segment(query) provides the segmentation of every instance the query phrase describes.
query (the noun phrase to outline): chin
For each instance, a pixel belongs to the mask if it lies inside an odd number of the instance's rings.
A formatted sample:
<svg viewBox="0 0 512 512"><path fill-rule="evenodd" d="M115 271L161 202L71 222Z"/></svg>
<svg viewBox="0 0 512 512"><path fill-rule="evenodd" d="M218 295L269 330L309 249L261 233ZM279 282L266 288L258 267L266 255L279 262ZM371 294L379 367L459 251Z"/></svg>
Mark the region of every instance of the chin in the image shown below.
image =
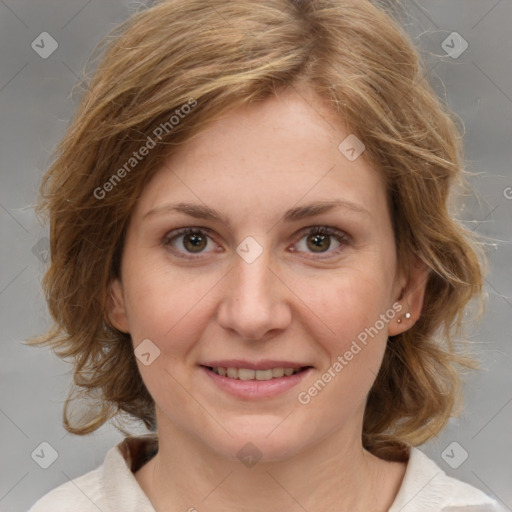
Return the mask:
<svg viewBox="0 0 512 512"><path fill-rule="evenodd" d="M282 417L268 416L259 419L255 414L237 421L224 424L233 437L227 434L218 436L214 439L204 440L213 452L226 459L234 461L238 460L250 467L257 462L275 462L288 459L300 453L305 447L304 443L305 435L295 431L285 424Z"/></svg>

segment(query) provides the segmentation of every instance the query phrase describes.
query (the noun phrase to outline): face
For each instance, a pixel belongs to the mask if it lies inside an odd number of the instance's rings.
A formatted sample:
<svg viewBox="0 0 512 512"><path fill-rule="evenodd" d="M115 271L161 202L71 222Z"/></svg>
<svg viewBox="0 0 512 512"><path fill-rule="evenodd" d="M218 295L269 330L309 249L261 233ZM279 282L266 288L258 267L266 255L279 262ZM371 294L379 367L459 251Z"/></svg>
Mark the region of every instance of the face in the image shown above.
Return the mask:
<svg viewBox="0 0 512 512"><path fill-rule="evenodd" d="M143 379L156 404L159 430L179 432L224 457L232 459L246 442L252 442L269 461L297 455L311 446L341 438L360 442L365 401L380 366L389 335L397 334L411 325L422 300L403 296L408 284L405 272L397 267L393 231L382 177L365 159L364 153L352 162L337 147L351 134L315 95L307 93L284 92L264 102L232 111L186 144L166 162L144 190L130 220L122 260L121 278L111 284L110 320L116 327L131 334ZM397 322L408 311L414 315L409 321Z"/></svg>

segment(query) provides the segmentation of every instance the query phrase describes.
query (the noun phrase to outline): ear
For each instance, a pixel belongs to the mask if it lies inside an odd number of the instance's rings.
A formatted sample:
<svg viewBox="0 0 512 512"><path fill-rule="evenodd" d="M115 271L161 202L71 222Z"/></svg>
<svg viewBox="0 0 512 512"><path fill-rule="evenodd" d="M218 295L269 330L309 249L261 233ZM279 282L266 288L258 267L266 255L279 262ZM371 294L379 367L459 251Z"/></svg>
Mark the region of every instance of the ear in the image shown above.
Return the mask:
<svg viewBox="0 0 512 512"><path fill-rule="evenodd" d="M117 329L122 332L129 333L128 322L128 318L126 310L123 289L121 281L117 278L110 281L108 288L107 307L107 316L110 323Z"/></svg>
<svg viewBox="0 0 512 512"><path fill-rule="evenodd" d="M412 263L404 277L401 278L402 284L399 294L395 300L395 304L399 304L402 306L400 310L395 306L394 308L398 313L389 324L388 331L388 336L394 336L403 333L412 327L421 315L429 273L429 269L423 261L416 257Z"/></svg>

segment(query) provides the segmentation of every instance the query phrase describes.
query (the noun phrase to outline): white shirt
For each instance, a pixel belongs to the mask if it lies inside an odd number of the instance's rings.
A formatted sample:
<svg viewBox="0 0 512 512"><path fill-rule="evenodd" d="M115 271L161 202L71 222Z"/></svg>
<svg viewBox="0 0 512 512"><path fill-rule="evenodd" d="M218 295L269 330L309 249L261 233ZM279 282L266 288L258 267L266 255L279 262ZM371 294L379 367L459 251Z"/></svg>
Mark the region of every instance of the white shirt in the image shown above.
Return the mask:
<svg viewBox="0 0 512 512"><path fill-rule="evenodd" d="M157 449L156 438L148 436L128 438L108 451L103 464L96 469L82 476L63 484L42 497L28 512L35 512L102 512L155 512L148 498L134 477L134 472L155 454ZM446 475L438 465L418 449L412 447L403 481L389 512L500 512L506 510L494 500L475 487Z"/></svg>

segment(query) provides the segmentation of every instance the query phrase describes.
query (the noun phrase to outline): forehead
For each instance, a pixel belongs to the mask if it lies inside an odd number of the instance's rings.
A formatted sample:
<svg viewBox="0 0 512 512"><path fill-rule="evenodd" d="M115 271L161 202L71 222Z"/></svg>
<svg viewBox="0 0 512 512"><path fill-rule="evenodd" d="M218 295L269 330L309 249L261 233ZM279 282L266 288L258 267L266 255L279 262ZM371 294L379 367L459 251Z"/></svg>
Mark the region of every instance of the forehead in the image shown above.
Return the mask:
<svg viewBox="0 0 512 512"><path fill-rule="evenodd" d="M302 202L340 200L352 201L377 210L386 202L384 182L380 173L368 163L364 153L354 160L347 158L345 141L353 141L354 135L342 120L338 118L323 100L309 91L288 90L264 101L235 109L220 117L179 148L165 163L146 187L140 199L138 210L142 212L157 207L170 199L176 199L199 202L234 214L242 210L262 213L267 210L280 209Z"/></svg>

